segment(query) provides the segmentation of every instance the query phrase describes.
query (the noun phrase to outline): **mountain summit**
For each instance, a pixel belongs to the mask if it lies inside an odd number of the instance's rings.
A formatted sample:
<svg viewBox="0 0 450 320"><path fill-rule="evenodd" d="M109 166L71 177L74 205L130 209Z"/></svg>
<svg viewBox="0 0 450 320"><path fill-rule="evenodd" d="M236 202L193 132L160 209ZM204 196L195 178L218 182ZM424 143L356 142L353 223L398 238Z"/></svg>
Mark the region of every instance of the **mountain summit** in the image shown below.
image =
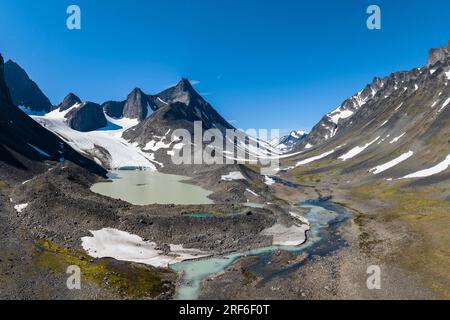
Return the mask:
<svg viewBox="0 0 450 320"><path fill-rule="evenodd" d="M11 94L12 100L15 105L29 110L31 112L40 112L47 113L52 109L52 105L49 100L34 81L30 79L27 73L16 63L9 59L4 66L4 74L5 80Z"/></svg>
<svg viewBox="0 0 450 320"><path fill-rule="evenodd" d="M76 104L82 102L80 98L74 94L73 93L69 93L64 99L57 107L60 111L64 111L69 109Z"/></svg>
<svg viewBox="0 0 450 320"><path fill-rule="evenodd" d="M437 63L438 62L442 62L446 59L450 57L450 41L449 41L446 47L434 48L430 49L427 65L429 67Z"/></svg>

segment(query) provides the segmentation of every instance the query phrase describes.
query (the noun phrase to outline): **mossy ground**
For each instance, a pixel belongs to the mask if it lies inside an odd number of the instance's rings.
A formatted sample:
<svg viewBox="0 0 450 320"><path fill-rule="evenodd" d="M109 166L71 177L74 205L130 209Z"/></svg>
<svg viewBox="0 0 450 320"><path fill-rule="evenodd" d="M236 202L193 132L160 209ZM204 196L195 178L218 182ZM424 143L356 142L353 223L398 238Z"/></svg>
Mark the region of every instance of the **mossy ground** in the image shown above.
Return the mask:
<svg viewBox="0 0 450 320"><path fill-rule="evenodd" d="M35 260L36 264L54 271L65 273L68 266L75 265L80 267L82 275L82 281L88 281L106 289L116 291L122 298L129 299L152 299L164 297L169 298L173 296L175 289L176 274L168 269L159 269L148 266L103 259L98 260L94 260L89 256L82 252L75 251L44 240L36 240Z"/></svg>
<svg viewBox="0 0 450 320"><path fill-rule="evenodd" d="M404 249L400 257L394 259L410 270L425 275L426 286L432 290L440 297L450 299L450 275L449 271L450 261L450 202L444 198L448 192L448 188L440 187L428 187L417 190L400 183L395 184L391 183L380 182L363 185L352 189L351 196L355 201L366 202L375 199L385 204L376 210L375 214L378 219L383 219L387 222L398 219L407 222L416 236L414 243Z"/></svg>

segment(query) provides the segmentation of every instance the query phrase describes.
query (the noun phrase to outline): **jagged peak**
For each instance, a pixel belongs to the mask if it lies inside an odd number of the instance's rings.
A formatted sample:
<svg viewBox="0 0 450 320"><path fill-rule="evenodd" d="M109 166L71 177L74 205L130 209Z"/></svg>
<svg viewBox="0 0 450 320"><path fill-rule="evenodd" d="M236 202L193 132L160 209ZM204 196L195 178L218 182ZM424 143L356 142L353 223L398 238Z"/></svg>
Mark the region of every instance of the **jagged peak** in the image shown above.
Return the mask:
<svg viewBox="0 0 450 320"><path fill-rule="evenodd" d="M81 99L73 93L69 93L57 107L61 111L63 111L67 110L76 104L78 104L82 103Z"/></svg>
<svg viewBox="0 0 450 320"><path fill-rule="evenodd" d="M168 89L163 91L156 95L156 96L169 103L181 102L186 105L190 105L192 101L196 101L204 103L204 99L200 95L193 87L190 81L186 78L182 78L178 83L178 84Z"/></svg>
<svg viewBox="0 0 450 320"><path fill-rule="evenodd" d="M186 78L182 78L176 86L176 88L178 88L183 91L195 91L195 90L192 85L190 81Z"/></svg>
<svg viewBox="0 0 450 320"><path fill-rule="evenodd" d="M80 102L81 102L81 100L78 96L71 92L72 93L67 94L65 98L63 99L65 100L70 100L68 99L77 100Z"/></svg>
<svg viewBox="0 0 450 320"><path fill-rule="evenodd" d="M133 96L144 95L146 94L142 91L142 89L138 87L136 87L129 93L128 98Z"/></svg>
<svg viewBox="0 0 450 320"><path fill-rule="evenodd" d="M430 49L427 63L427 67L429 67L437 63L437 62L441 62L444 61L450 57L450 42L449 40L446 47L432 48Z"/></svg>
<svg viewBox="0 0 450 320"><path fill-rule="evenodd" d="M6 66L13 67L23 71L25 73L27 72L16 62L11 59L8 59L5 63Z"/></svg>

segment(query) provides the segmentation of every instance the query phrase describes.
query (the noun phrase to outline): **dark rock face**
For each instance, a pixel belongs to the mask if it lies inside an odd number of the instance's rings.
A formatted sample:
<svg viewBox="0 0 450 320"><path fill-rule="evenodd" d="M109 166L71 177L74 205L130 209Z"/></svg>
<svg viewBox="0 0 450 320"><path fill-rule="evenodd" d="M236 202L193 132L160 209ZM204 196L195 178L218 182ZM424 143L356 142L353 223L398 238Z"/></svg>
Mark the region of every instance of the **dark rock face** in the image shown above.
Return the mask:
<svg viewBox="0 0 450 320"><path fill-rule="evenodd" d="M61 162L66 160L70 161L95 173L105 176L106 171L94 162L81 155L58 137L43 127L24 113L13 104L4 79L4 70L3 59L0 54L0 109L2 116L0 119L0 172L3 176L7 176L12 169L17 170L34 172L36 166L43 161L48 161ZM44 170L48 170L47 166Z"/></svg>
<svg viewBox="0 0 450 320"><path fill-rule="evenodd" d="M123 111L123 117L134 119L144 120L147 117L155 110L157 109L157 107L151 98L150 98L145 94L138 88L136 88L129 94L125 103Z"/></svg>
<svg viewBox="0 0 450 320"><path fill-rule="evenodd" d="M107 101L101 105L104 111L108 116L114 118L118 118L116 119L123 117L123 113L125 105L125 101L120 102L114 101Z"/></svg>
<svg viewBox="0 0 450 320"><path fill-rule="evenodd" d="M190 105L192 101L192 103L199 102L202 98L195 90L187 79L182 79L176 86L168 89L162 92L157 95L161 100L167 103L174 103L178 102L186 105Z"/></svg>
<svg viewBox="0 0 450 320"><path fill-rule="evenodd" d="M102 108L100 105L91 102L87 102L82 104L82 105L71 110L65 117L69 126L73 129L78 131L85 132L93 131L107 126L107 121Z"/></svg>
<svg viewBox="0 0 450 320"><path fill-rule="evenodd" d="M152 139L154 135L164 135L168 130L185 129L193 133L194 121L201 121L204 130L215 128L220 129L224 134L226 129L234 129L231 125L207 102L197 93L187 79L183 79L177 85L151 97L155 103L160 107L149 117L136 126L126 131L123 136L126 139L144 145Z"/></svg>
<svg viewBox="0 0 450 320"><path fill-rule="evenodd" d="M52 109L52 105L47 97L42 92L35 82L31 80L25 71L16 63L10 60L4 65L4 74L5 80L11 94L13 103L17 106L23 106L35 112L48 112Z"/></svg>
<svg viewBox="0 0 450 320"><path fill-rule="evenodd" d="M75 95L76 94L70 93L64 98L63 102L58 105L57 107L60 111L64 111L67 110L76 104L81 102L80 98Z"/></svg>
<svg viewBox="0 0 450 320"><path fill-rule="evenodd" d="M12 104L12 99L8 88L6 83L4 79L4 61L2 55L0 55L0 98L3 102L7 103Z"/></svg>
<svg viewBox="0 0 450 320"><path fill-rule="evenodd" d="M234 129L232 125L227 122L215 109L198 94L187 79L182 79L176 86L168 89L156 95L155 99L167 106L174 104L182 104L194 115L203 122L203 127L207 129L216 128L223 132L227 129Z"/></svg>

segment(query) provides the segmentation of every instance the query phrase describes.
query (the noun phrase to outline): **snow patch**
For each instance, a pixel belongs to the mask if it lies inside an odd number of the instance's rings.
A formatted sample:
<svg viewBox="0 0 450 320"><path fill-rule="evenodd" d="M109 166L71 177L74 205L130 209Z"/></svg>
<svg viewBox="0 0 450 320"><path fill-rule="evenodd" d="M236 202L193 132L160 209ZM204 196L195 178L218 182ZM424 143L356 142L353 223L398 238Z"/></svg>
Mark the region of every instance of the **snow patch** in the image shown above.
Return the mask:
<svg viewBox="0 0 450 320"><path fill-rule="evenodd" d="M242 173L238 171L233 171L235 172L231 172L227 175L223 175L221 176L221 180L227 181L238 180L246 180Z"/></svg>
<svg viewBox="0 0 450 320"><path fill-rule="evenodd" d="M93 237L84 237L81 239L83 249L91 256L95 258L113 258L122 261L127 261L151 265L155 267L167 267L171 264L179 262L208 256L209 254L200 250L183 248L183 245L178 245L170 244L170 253L164 255L154 242L144 241L141 237L126 232L111 228L105 228L97 231L90 231Z"/></svg>
<svg viewBox="0 0 450 320"><path fill-rule="evenodd" d="M334 124L338 124L340 119L346 119L350 117L354 114L354 112L350 110L341 110L341 108L338 109L329 115L328 116L330 119Z"/></svg>
<svg viewBox="0 0 450 320"><path fill-rule="evenodd" d="M28 203L24 203L26 204L19 204L14 206L14 209L19 213L20 213L28 207Z"/></svg>
<svg viewBox="0 0 450 320"><path fill-rule="evenodd" d="M376 175L377 174L381 173L395 166L396 166L402 162L405 161L411 157L415 153L412 151L408 151L410 152L405 153L391 161L384 164L376 167L368 171Z"/></svg>
<svg viewBox="0 0 450 320"><path fill-rule="evenodd" d="M391 144L398 142L406 133L406 132L397 137L391 140L390 143Z"/></svg>
<svg viewBox="0 0 450 320"><path fill-rule="evenodd" d="M417 178L428 177L442 172L446 170L450 165L450 153L442 162L433 167L410 174L402 178L405 178L403 179Z"/></svg>
<svg viewBox="0 0 450 320"><path fill-rule="evenodd" d="M336 149L333 149L333 150L326 152L317 156L311 157L301 161L296 164L296 167L311 163L312 162L319 160L326 157L330 155L336 151Z"/></svg>
<svg viewBox="0 0 450 320"><path fill-rule="evenodd" d="M442 107L437 111L439 112L443 110L450 102L450 98L449 98L443 103Z"/></svg>
<svg viewBox="0 0 450 320"><path fill-rule="evenodd" d="M275 182L276 181L268 176L265 176L265 181L264 183L269 186L273 185Z"/></svg>
<svg viewBox="0 0 450 320"><path fill-rule="evenodd" d="M168 103L160 98L161 97L157 97L157 100L162 103L166 105L170 104Z"/></svg>
<svg viewBox="0 0 450 320"><path fill-rule="evenodd" d="M361 147L358 146L352 149L342 156L338 158L340 159L344 161L345 161L354 157L360 154L361 153L371 145L380 139L380 136L377 137L377 138L372 141Z"/></svg>
<svg viewBox="0 0 450 320"><path fill-rule="evenodd" d="M246 191L257 197L259 197L259 195L250 189L247 188Z"/></svg>
<svg viewBox="0 0 450 320"><path fill-rule="evenodd" d="M290 228L280 223L277 223L271 227L266 229L261 232L262 235L273 236L272 245L293 246L298 246L303 244L306 240L306 232L310 229L310 225L308 221L303 217L293 212L288 213L296 220L297 220L301 223L295 222Z"/></svg>

